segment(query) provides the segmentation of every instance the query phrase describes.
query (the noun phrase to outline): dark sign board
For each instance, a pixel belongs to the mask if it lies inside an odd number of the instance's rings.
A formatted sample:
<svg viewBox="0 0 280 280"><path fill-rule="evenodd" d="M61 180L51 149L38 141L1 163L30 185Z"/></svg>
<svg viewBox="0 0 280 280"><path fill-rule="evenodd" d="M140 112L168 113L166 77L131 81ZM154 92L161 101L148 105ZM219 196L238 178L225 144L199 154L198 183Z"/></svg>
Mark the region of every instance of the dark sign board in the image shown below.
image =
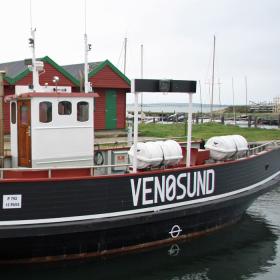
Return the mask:
<svg viewBox="0 0 280 280"><path fill-rule="evenodd" d="M136 79L134 80L135 92L172 92L191 93L195 93L196 91L196 81L176 80L164 80L144 79Z"/></svg>

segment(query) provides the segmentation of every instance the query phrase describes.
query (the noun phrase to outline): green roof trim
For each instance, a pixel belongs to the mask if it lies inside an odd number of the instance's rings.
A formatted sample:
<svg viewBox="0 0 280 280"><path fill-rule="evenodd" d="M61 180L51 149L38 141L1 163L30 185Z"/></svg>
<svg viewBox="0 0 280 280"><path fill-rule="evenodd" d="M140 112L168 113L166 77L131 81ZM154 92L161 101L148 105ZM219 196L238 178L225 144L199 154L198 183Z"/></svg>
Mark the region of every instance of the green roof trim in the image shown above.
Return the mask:
<svg viewBox="0 0 280 280"><path fill-rule="evenodd" d="M89 78L93 77L95 75L100 71L106 66L108 66L118 75L130 86L131 83L129 79L117 68L108 60L106 60L103 62L94 69L89 73Z"/></svg>
<svg viewBox="0 0 280 280"><path fill-rule="evenodd" d="M42 61L51 65L63 75L70 80L77 86L79 86L79 81L69 73L63 68L60 66L49 57L47 56L46 56L42 58L38 58L38 60ZM20 80L28 75L31 72L28 68L26 69L16 76L12 78L7 76L6 75L5 79L9 84L14 85Z"/></svg>
<svg viewBox="0 0 280 280"><path fill-rule="evenodd" d="M129 79L116 67L108 60L105 60L99 65L89 73L89 78L93 77L95 75L100 71L106 66L108 66L119 76L130 86L131 83ZM80 81L69 73L64 68L60 66L49 57L47 56L46 56L42 58L38 58L38 60L42 61L51 65L58 71L67 78L71 81L72 81L74 85L78 86L80 85ZM4 78L10 85L14 85L20 80L28 75L32 71L27 68L26 69L14 77L10 77L6 76Z"/></svg>
<svg viewBox="0 0 280 280"><path fill-rule="evenodd" d="M44 57L40 59L40 60L47 63L51 65L62 74L70 80L77 86L79 86L80 83L78 79L77 79L68 72L62 67L60 66L49 57L47 56Z"/></svg>
<svg viewBox="0 0 280 280"><path fill-rule="evenodd" d="M7 76L4 76L4 80L10 84L12 84L12 82L13 82L11 78Z"/></svg>
<svg viewBox="0 0 280 280"><path fill-rule="evenodd" d="M26 69L22 72L13 78L7 76L5 77L6 81L7 81L12 85L16 84L16 82L20 80L29 74L31 72L28 68Z"/></svg>

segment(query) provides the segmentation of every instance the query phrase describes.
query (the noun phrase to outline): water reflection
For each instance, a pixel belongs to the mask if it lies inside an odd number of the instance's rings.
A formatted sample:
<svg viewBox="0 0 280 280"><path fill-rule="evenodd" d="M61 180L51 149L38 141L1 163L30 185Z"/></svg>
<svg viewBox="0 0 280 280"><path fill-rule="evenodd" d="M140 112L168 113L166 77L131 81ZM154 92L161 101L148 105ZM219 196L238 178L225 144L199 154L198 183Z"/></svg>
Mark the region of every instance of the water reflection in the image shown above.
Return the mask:
<svg viewBox="0 0 280 280"><path fill-rule="evenodd" d="M11 267L0 267L1 277L7 277L11 280L16 279L53 279L65 279L69 280L74 279L152 279L191 280L225 279L230 280L247 279L261 272L268 270L273 265L276 254L276 241L278 237L271 229L264 217L259 217L252 212L250 215L246 214L241 222L237 224L205 237L147 251L105 259L95 259L91 260L39 265L34 265Z"/></svg>

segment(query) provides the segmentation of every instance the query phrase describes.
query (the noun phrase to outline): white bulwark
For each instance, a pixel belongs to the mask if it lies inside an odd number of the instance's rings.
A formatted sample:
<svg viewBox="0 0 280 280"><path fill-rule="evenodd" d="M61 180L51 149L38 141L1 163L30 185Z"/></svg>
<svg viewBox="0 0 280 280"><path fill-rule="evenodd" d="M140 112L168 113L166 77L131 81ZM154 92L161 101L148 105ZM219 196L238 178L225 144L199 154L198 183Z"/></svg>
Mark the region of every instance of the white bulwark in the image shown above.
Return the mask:
<svg viewBox="0 0 280 280"><path fill-rule="evenodd" d="M11 104L11 147L12 163L13 167L31 167L35 168L48 167L87 166L93 165L93 98L99 95L91 93L87 94L81 93L27 93L18 96L14 96L9 100Z"/></svg>

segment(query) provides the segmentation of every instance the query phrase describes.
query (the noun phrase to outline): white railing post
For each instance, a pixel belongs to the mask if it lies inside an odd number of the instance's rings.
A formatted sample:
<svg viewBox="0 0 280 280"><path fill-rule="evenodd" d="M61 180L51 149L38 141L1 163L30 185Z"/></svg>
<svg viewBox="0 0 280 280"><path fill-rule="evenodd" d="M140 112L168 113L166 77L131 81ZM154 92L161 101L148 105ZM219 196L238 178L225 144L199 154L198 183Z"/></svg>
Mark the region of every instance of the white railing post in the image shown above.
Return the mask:
<svg viewBox="0 0 280 280"><path fill-rule="evenodd" d="M189 93L189 101L188 118L188 130L187 141L186 158L186 167L190 167L191 163L191 146L192 128L192 93Z"/></svg>
<svg viewBox="0 0 280 280"><path fill-rule="evenodd" d="M135 92L135 82L136 81L132 80L131 85L131 93L135 94L134 95L134 141L133 158L133 172L136 173L137 169L137 154L138 136L138 92Z"/></svg>

